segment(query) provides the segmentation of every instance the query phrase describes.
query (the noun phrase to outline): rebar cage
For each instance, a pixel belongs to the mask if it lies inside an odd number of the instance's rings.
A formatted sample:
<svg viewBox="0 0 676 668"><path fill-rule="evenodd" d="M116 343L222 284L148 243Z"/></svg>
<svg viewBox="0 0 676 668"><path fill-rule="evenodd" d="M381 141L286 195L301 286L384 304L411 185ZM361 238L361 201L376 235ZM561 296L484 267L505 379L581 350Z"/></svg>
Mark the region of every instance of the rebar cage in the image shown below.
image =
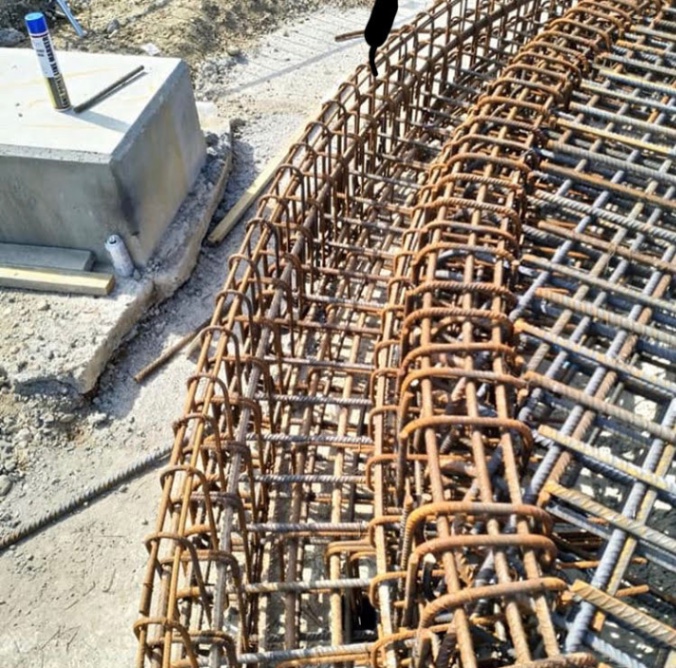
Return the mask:
<svg viewBox="0 0 676 668"><path fill-rule="evenodd" d="M471 2L458 0L436 4L394 35L381 51L378 80L363 66L339 90L288 155L250 222L240 251L232 256L189 388L169 467L161 474L162 494L156 529L147 539L149 558L137 624L138 666L506 666L667 665L674 657L674 512L674 309L670 293L674 268L673 165L676 11L670 6L636 0Z"/></svg>

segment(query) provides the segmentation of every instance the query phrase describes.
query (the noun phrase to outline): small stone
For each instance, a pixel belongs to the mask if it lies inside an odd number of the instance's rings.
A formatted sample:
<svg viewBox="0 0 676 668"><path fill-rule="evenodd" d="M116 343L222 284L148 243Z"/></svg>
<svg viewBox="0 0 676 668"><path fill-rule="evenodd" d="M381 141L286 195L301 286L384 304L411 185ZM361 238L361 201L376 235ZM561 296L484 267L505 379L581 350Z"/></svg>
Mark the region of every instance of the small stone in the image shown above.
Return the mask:
<svg viewBox="0 0 676 668"><path fill-rule="evenodd" d="M6 496L10 491L13 485L13 483L9 476L4 475L0 475L0 497Z"/></svg>
<svg viewBox="0 0 676 668"><path fill-rule="evenodd" d="M120 23L118 19L113 19L113 20L109 22L106 28L106 31L108 35L112 35L119 31L120 27L121 27Z"/></svg>
<svg viewBox="0 0 676 668"><path fill-rule="evenodd" d="M147 43L140 46L141 50L143 50L147 55L152 56L157 56L160 54L160 50L155 44L151 43Z"/></svg>
<svg viewBox="0 0 676 668"><path fill-rule="evenodd" d="M11 28L2 28L0 31L0 47L13 47L19 44L24 41L25 37L23 33L15 29Z"/></svg>
<svg viewBox="0 0 676 668"><path fill-rule="evenodd" d="M15 471L17 467L17 464L15 460L11 459L4 463L4 468L7 473L11 473Z"/></svg>
<svg viewBox="0 0 676 668"><path fill-rule="evenodd" d="M208 147L212 147L216 146L219 142L219 138L217 134L212 132L205 132L205 141Z"/></svg>
<svg viewBox="0 0 676 668"><path fill-rule="evenodd" d="M39 311L47 311L50 309L50 305L45 299L38 304L37 309Z"/></svg>
<svg viewBox="0 0 676 668"><path fill-rule="evenodd" d="M33 435L31 431L26 428L21 428L16 435L16 441L20 443L27 443L33 440Z"/></svg>
<svg viewBox="0 0 676 668"><path fill-rule="evenodd" d="M71 424L71 423L75 421L76 417L76 415L69 413L65 413L59 417L59 423L65 425Z"/></svg>
<svg viewBox="0 0 676 668"><path fill-rule="evenodd" d="M235 58L241 56L242 52L240 48L234 47L228 47L226 51L228 55Z"/></svg>
<svg viewBox="0 0 676 668"><path fill-rule="evenodd" d="M97 412L90 415L88 419L89 423L94 427L99 427L106 423L108 416L104 413Z"/></svg>
<svg viewBox="0 0 676 668"><path fill-rule="evenodd" d="M141 272L137 269L135 269L132 275L133 279L137 281L141 279Z"/></svg>

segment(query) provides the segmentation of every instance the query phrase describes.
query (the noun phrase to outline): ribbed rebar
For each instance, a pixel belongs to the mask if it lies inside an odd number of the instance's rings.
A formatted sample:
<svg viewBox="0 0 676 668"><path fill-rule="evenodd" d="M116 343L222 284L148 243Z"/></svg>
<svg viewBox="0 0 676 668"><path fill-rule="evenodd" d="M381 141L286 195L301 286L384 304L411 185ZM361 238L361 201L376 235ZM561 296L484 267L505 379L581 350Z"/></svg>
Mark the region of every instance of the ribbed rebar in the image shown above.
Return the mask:
<svg viewBox="0 0 676 668"><path fill-rule="evenodd" d="M673 603L666 576L676 568L676 545L665 508L673 510L674 484L676 317L670 286L676 265L673 144L676 106L675 10L646 0L484 0L439 2L391 38L379 52L377 80L362 65L288 154L248 226L203 339L168 468L164 471L158 524L147 540L149 558L137 624L138 667L261 666L540 668L595 665L599 661L663 668L673 637Z"/></svg>

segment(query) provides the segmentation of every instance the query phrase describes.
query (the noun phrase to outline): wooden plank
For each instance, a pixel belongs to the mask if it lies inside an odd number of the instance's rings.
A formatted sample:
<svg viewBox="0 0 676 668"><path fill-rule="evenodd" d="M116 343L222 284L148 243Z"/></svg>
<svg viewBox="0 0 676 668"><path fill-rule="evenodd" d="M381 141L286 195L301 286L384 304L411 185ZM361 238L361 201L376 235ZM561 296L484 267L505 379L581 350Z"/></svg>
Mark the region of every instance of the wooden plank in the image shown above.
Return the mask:
<svg viewBox="0 0 676 668"><path fill-rule="evenodd" d="M214 245L220 243L259 197L266 186L273 177L277 169L284 161L293 145L297 143L304 136L307 123L304 123L300 132L272 159L268 163L236 203L221 220L207 238L208 243Z"/></svg>
<svg viewBox="0 0 676 668"><path fill-rule="evenodd" d="M73 271L90 271L94 261L94 256L92 251L66 248L6 243L0 243L0 266L55 269Z"/></svg>
<svg viewBox="0 0 676 668"><path fill-rule="evenodd" d="M221 220L210 234L207 239L210 244L215 245L221 242L235 225L255 202L258 198L265 187L273 176L277 168L288 153L288 149L285 149L283 153L278 154L275 158L270 161L263 170L236 203Z"/></svg>
<svg viewBox="0 0 676 668"><path fill-rule="evenodd" d="M110 293L114 285L114 276L109 274L86 272L76 272L46 268L23 268L0 266L0 287L7 287L54 292L103 296Z"/></svg>

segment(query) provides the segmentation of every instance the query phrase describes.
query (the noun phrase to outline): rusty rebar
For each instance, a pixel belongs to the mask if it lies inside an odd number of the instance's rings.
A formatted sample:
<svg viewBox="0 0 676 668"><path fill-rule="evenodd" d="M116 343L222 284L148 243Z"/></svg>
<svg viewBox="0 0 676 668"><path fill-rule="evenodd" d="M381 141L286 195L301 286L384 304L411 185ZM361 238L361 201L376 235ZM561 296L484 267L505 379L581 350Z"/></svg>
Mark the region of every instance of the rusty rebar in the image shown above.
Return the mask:
<svg viewBox="0 0 676 668"><path fill-rule="evenodd" d="M674 482L665 477L673 463L676 378L671 376L676 319L670 296L675 247L671 118L676 112L675 10L642 0L540 1L439 2L390 39L379 52L377 81L363 65L327 104L282 164L246 230L202 342L168 468L162 473L162 495L156 529L147 539L149 558L136 630L139 667L251 665L362 667L593 666L600 660L661 668L673 633L673 600L659 578L674 567L674 540L656 503L673 507ZM610 495L589 494L603 481Z"/></svg>

